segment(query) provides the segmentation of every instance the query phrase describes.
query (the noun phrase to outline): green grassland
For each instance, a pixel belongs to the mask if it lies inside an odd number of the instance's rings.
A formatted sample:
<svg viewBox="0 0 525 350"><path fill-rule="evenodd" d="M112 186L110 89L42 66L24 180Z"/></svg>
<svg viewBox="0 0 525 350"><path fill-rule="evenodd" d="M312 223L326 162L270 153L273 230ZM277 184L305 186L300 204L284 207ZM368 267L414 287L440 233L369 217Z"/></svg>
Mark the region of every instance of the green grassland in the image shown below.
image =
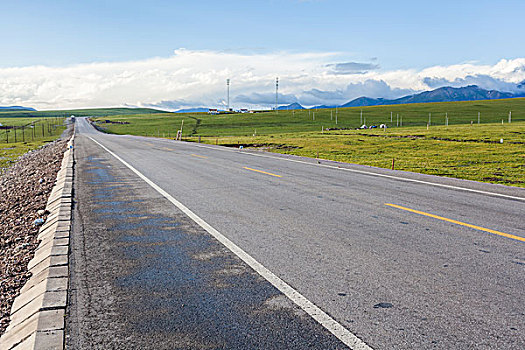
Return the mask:
<svg viewBox="0 0 525 350"><path fill-rule="evenodd" d="M159 110L146 108L96 108L94 109L82 109L62 110L40 111L0 111L0 118L23 118L52 117L68 117L72 115L79 116L105 116L116 115L139 114L146 114L165 113Z"/></svg>
<svg viewBox="0 0 525 350"><path fill-rule="evenodd" d="M241 145L263 149L274 152L326 159L385 168L391 168L394 159L395 169L465 179L525 187L525 122L516 122L512 126L497 124L440 126L432 127L407 127L383 130L374 129L321 132L310 132L244 137L204 138L200 141L231 146Z"/></svg>
<svg viewBox="0 0 525 350"><path fill-rule="evenodd" d="M101 108L97 109L80 109L48 111L28 111L10 110L0 111L0 123L6 126L17 126L15 143L15 130L12 129L8 131L0 129L0 171L14 162L19 156L44 144L55 140L60 136L64 129L63 122L64 118L72 115L79 116L104 116L134 114L139 113L145 115L159 113L165 113L158 110L146 108Z"/></svg>
<svg viewBox="0 0 525 350"><path fill-rule="evenodd" d="M282 111L275 111L251 114L231 114L209 115L205 113L179 114L168 113L156 114L118 115L94 119L101 130L111 133L164 137L173 137L183 122L183 136L184 140L233 146L257 147L268 151L314 157L318 154L320 158L380 167L390 168L394 158L395 169L488 182L525 187L525 98L483 101L415 104L337 109L337 125L335 109ZM387 129L354 130L363 123L369 125L387 124ZM512 110L512 124L508 123L508 112ZM478 111L480 115L480 123L478 126Z"/></svg>
<svg viewBox="0 0 525 350"><path fill-rule="evenodd" d="M54 117L50 118L43 118L13 117L3 118L0 112L0 123L5 126L13 126L17 129L0 130L0 171L9 166L21 155L29 151L37 148L60 137L65 128L63 118ZM15 140L15 132L16 134L16 143Z"/></svg>
<svg viewBox="0 0 525 350"><path fill-rule="evenodd" d="M469 124L472 120L476 125L479 111L481 124L507 122L509 111L512 111L512 121L525 121L525 98L484 101L416 104L337 109L337 125L336 123L336 109L303 110L270 112L250 114L231 114L209 115L205 113L179 114L170 113L144 114L114 116L94 119L100 122L107 120L130 123L128 124L108 124L100 123L99 126L108 132L119 134L148 135L171 135L181 127L182 120L184 119L183 136L247 136L255 134L260 135L313 131L319 131L323 128L355 128L365 123L369 125L379 125L383 123L392 128L399 126L426 126L431 112L431 126L445 125L445 116L448 115L448 125ZM399 125L396 121L399 114ZM361 121L361 110L363 117ZM392 112L392 123L390 118Z"/></svg>

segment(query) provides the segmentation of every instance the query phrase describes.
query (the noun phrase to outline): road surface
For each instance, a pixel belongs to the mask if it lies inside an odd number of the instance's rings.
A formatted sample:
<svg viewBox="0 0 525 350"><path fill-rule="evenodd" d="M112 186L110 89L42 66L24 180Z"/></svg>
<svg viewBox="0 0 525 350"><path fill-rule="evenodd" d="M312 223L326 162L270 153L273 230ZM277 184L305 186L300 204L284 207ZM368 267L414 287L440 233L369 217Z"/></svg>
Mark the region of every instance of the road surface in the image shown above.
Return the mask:
<svg viewBox="0 0 525 350"><path fill-rule="evenodd" d="M159 139L101 134L80 117L77 122L74 230L72 237L72 268L67 340L71 348L122 347L130 348L270 348L443 349L524 349L525 341L525 191L521 189L293 157ZM226 246L217 241L225 237Z"/></svg>

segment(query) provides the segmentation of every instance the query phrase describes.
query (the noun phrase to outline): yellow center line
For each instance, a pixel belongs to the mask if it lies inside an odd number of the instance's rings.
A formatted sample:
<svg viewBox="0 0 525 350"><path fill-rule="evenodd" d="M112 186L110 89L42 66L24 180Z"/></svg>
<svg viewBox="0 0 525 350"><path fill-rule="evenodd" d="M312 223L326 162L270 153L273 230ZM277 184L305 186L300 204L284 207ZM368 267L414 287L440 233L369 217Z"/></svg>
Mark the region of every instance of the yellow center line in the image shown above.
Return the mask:
<svg viewBox="0 0 525 350"><path fill-rule="evenodd" d="M162 147L161 149L170 151L174 151L174 149L166 147Z"/></svg>
<svg viewBox="0 0 525 350"><path fill-rule="evenodd" d="M260 170L255 169L247 167L242 167L245 169L250 170L256 172L262 173L268 175L281 178L283 176L279 175L278 175L271 173Z"/></svg>
<svg viewBox="0 0 525 350"><path fill-rule="evenodd" d="M407 211L441 220L468 227L478 230L488 232L497 235L516 240L523 242L525 242L525 238L518 236L498 231L474 225L443 217L424 212L404 207L395 204L385 203L385 205Z"/></svg>
<svg viewBox="0 0 525 350"><path fill-rule="evenodd" d="M195 154L191 154L191 156L197 157L200 158L207 159L208 157L200 155Z"/></svg>

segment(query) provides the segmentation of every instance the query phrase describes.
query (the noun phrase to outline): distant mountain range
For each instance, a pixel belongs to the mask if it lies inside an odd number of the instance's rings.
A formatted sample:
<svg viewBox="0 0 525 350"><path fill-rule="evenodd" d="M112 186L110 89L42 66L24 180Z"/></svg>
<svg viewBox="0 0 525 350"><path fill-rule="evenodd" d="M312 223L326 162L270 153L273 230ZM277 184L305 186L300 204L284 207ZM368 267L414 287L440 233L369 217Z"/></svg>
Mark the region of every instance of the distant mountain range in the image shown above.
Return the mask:
<svg viewBox="0 0 525 350"><path fill-rule="evenodd" d="M340 106L343 107L355 107L381 105L402 104L419 103L442 102L472 101L477 100L505 99L519 97L525 97L525 94L521 95L518 95L506 92L502 92L495 90L486 90L474 85L458 88L448 87L443 87L430 91L426 91L418 94L410 95L396 99L389 99L360 97Z"/></svg>
<svg viewBox="0 0 525 350"><path fill-rule="evenodd" d="M459 88L449 87L444 87L433 90L410 95L395 99L373 98L363 96L341 105L322 105L311 107L310 109L357 107L419 103L446 102L471 101L480 100L507 99L521 97L525 97L525 91L520 94L516 94L494 90L486 90L481 88L476 85L471 85ZM8 106L4 107L0 107L0 112L15 111L36 111L36 109L30 107L16 106ZM288 105L279 106L277 110L294 110L307 109L300 104L296 102ZM208 108L202 107L182 109L174 113L185 113L208 112ZM525 89L525 80L516 86L520 89Z"/></svg>
<svg viewBox="0 0 525 350"><path fill-rule="evenodd" d="M1 107L0 105L0 111L36 111L36 109L28 107L17 106L13 106Z"/></svg>
<svg viewBox="0 0 525 350"><path fill-rule="evenodd" d="M525 92L521 94L516 94L494 90L486 90L474 85L458 88L448 87L444 87L433 90L406 96L396 99L373 98L367 97L360 97L341 105L321 105L312 107L311 109L358 107L382 105L389 105L419 103L446 102L470 101L481 100L505 99L521 97L525 97ZM304 109L304 107L297 103L294 103L286 106L280 106L278 110L297 109ZM525 81L520 84L525 88Z"/></svg>
<svg viewBox="0 0 525 350"><path fill-rule="evenodd" d="M209 110L209 108L199 107L195 108L182 109L175 111L175 113L193 113L208 112Z"/></svg>
<svg viewBox="0 0 525 350"><path fill-rule="evenodd" d="M289 105L281 106L280 106L276 109L281 110L293 110L306 109L303 106L296 102Z"/></svg>

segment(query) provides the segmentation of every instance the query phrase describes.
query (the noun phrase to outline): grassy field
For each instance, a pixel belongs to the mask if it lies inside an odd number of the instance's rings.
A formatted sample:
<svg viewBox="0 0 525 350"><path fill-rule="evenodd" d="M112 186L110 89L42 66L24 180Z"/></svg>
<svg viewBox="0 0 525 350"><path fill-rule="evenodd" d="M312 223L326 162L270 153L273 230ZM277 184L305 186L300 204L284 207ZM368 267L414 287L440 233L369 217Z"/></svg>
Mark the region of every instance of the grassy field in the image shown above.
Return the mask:
<svg viewBox="0 0 525 350"><path fill-rule="evenodd" d="M405 127L384 131L376 129L321 132L309 132L243 137L202 138L201 142L214 143L236 147L240 145L259 148L274 152L326 159L385 168L391 168L394 159L395 169L486 182L525 187L525 122L517 122L511 126L499 124L441 126L432 127L428 130L424 127Z"/></svg>
<svg viewBox="0 0 525 350"><path fill-rule="evenodd" d="M525 121L525 98L485 101L416 104L337 109L337 125L335 109L285 111L250 114L224 114L213 116L204 113L182 114L175 114L171 113L126 115L94 119L102 122L107 119L113 121L124 122L130 124L109 124L99 123L100 127L112 133L123 134L166 136L176 133L184 119L183 136L231 136L268 135L272 134L314 131L319 131L323 128L356 128L363 124L372 125L386 124L391 128L413 126L426 126L429 120L430 113L431 126L445 125L447 115L449 125L478 123L478 112L480 112L480 124L508 122L509 111L512 111L512 121ZM390 117L392 112L392 122Z"/></svg>
<svg viewBox="0 0 525 350"><path fill-rule="evenodd" d="M0 111L0 124L7 126L13 126L17 127L16 131L11 128L8 132L4 129L0 129L0 170L12 164L19 156L48 142L51 142L59 137L64 129L62 125L64 118L72 115L79 116L105 116L135 114L139 113L145 115L159 113L165 113L158 110L146 108L100 108L98 109L81 109L49 111L20 111L16 110L6 111Z"/></svg>
<svg viewBox="0 0 525 350"><path fill-rule="evenodd" d="M0 119L5 118L26 118L49 117L68 117L72 115L79 116L106 116L115 115L138 114L146 114L163 113L162 111L146 108L99 108L97 109L79 109L67 110L45 111L0 111Z"/></svg>
<svg viewBox="0 0 525 350"><path fill-rule="evenodd" d="M104 116L134 114L140 113L144 115L160 113L165 113L158 110L146 108L102 108L98 109L82 109L50 111L20 111L16 110L6 111L0 111L0 124L7 126L15 126L16 130L10 128L8 132L4 129L0 129L0 171L14 162L19 156L48 142L51 142L59 137L64 129L63 122L64 118L72 115L81 116Z"/></svg>
<svg viewBox="0 0 525 350"><path fill-rule="evenodd" d="M10 165L21 155L29 151L39 147L58 138L66 127L63 125L64 119L55 117L51 118L29 118L25 117L15 118L16 117L3 118L0 112L0 123L5 126L14 126L14 129L0 130L0 171Z"/></svg>
<svg viewBox="0 0 525 350"><path fill-rule="evenodd" d="M95 118L100 128L110 133L165 137L173 137L184 121L183 136L185 140L232 146L236 147L240 145L259 148L274 152L285 153L327 159L386 168L390 168L394 159L395 169L525 187L525 98L515 99L466 102L417 104L338 109L336 125L335 110L309 110L269 112L252 114L225 114L211 116L204 113L184 114L144 114ZM354 130L361 124L378 125L384 123L389 127L385 129ZM508 123L509 111L512 111L512 124ZM478 126L478 111L481 115ZM427 131L430 113L430 124Z"/></svg>

